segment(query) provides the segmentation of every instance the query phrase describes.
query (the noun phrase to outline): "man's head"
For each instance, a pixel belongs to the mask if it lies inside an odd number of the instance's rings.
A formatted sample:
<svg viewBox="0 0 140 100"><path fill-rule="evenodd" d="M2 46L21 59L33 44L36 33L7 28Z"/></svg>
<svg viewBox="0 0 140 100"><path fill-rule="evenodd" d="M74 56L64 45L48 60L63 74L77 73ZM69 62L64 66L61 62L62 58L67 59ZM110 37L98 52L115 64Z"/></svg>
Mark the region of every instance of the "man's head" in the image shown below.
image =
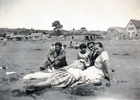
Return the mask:
<svg viewBox="0 0 140 100"><path fill-rule="evenodd" d="M55 45L55 50L56 52L60 52L60 51L62 47L62 43L58 42L56 42Z"/></svg>
<svg viewBox="0 0 140 100"><path fill-rule="evenodd" d="M94 51L94 47L95 43L93 42L88 42L87 45L88 49L89 49L93 52Z"/></svg>

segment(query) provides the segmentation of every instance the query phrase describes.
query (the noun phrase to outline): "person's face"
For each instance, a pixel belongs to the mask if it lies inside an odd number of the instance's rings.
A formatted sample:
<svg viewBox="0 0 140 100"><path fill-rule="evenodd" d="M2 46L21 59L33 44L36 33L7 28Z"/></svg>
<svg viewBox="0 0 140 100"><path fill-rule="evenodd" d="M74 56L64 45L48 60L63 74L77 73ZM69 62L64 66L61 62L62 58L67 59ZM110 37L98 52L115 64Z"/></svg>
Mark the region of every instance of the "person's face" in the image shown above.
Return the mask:
<svg viewBox="0 0 140 100"><path fill-rule="evenodd" d="M89 47L90 51L94 52L94 48L93 44L89 44L88 49Z"/></svg>
<svg viewBox="0 0 140 100"><path fill-rule="evenodd" d="M99 47L98 43L97 45L96 43L94 47L96 53L99 54L102 52L103 48Z"/></svg>
<svg viewBox="0 0 140 100"><path fill-rule="evenodd" d="M86 52L86 48L81 48L81 52L85 53Z"/></svg>
<svg viewBox="0 0 140 100"><path fill-rule="evenodd" d="M60 46L56 45L55 47L55 51L58 52L60 52L61 48Z"/></svg>

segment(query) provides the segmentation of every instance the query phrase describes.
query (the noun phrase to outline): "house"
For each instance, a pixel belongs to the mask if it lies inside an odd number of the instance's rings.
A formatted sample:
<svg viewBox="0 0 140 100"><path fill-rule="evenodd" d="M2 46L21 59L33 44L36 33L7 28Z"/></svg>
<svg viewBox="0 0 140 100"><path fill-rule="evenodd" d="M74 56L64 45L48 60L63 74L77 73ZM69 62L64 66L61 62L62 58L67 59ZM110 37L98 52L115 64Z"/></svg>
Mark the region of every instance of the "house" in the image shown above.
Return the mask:
<svg viewBox="0 0 140 100"><path fill-rule="evenodd" d="M44 37L51 38L51 34L54 32L51 30L47 30L49 31L44 31L43 33Z"/></svg>
<svg viewBox="0 0 140 100"><path fill-rule="evenodd" d="M106 37L107 33L106 31L94 30L90 30L92 31L84 31L84 32L79 34L78 32L78 34L74 34L66 37L68 38L66 39L72 40L85 41L86 40L91 41L97 39L102 39Z"/></svg>
<svg viewBox="0 0 140 100"><path fill-rule="evenodd" d="M49 34L43 34L43 36L47 38L51 38L51 35Z"/></svg>
<svg viewBox="0 0 140 100"><path fill-rule="evenodd" d="M80 34L79 30L69 30L71 31L67 34L72 35L79 35Z"/></svg>
<svg viewBox="0 0 140 100"><path fill-rule="evenodd" d="M13 35L13 40L16 41L21 41L25 40L25 35L21 35L19 34L17 35Z"/></svg>
<svg viewBox="0 0 140 100"><path fill-rule="evenodd" d="M29 35L25 35L25 39L26 41L30 40Z"/></svg>
<svg viewBox="0 0 140 100"><path fill-rule="evenodd" d="M6 33L6 36L7 40L12 40L13 38L14 33Z"/></svg>
<svg viewBox="0 0 140 100"><path fill-rule="evenodd" d="M86 31L83 33L85 41L86 40L91 40L100 39L104 38L107 33L108 32L97 30L92 30L90 31Z"/></svg>
<svg viewBox="0 0 140 100"><path fill-rule="evenodd" d="M127 36L126 29L127 28L119 27L111 27L107 29L107 39L113 40L117 40L125 38Z"/></svg>
<svg viewBox="0 0 140 100"><path fill-rule="evenodd" d="M127 25L126 28L126 30L129 35L129 37L136 37L140 36L140 20L137 20L131 19Z"/></svg>
<svg viewBox="0 0 140 100"><path fill-rule="evenodd" d="M43 40L43 33L31 33L31 35L29 35L30 40Z"/></svg>
<svg viewBox="0 0 140 100"><path fill-rule="evenodd" d="M74 35L70 36L71 40L82 41L84 40L84 35Z"/></svg>

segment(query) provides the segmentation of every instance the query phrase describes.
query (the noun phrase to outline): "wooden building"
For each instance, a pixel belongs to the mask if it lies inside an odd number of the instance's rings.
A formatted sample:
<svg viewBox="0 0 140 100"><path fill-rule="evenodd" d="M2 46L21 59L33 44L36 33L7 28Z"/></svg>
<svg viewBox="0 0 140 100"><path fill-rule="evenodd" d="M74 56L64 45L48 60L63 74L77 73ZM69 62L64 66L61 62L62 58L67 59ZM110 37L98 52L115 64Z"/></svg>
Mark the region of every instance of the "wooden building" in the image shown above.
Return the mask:
<svg viewBox="0 0 140 100"><path fill-rule="evenodd" d="M140 38L140 20L137 20L131 19L127 25L126 28L126 30L129 35L129 37L138 37L139 36Z"/></svg>
<svg viewBox="0 0 140 100"><path fill-rule="evenodd" d="M30 40L43 40L43 33L31 33L31 35L29 35Z"/></svg>
<svg viewBox="0 0 140 100"><path fill-rule="evenodd" d="M107 29L107 39L112 40L117 40L125 38L127 36L126 29L127 28L119 27L111 27Z"/></svg>
<svg viewBox="0 0 140 100"><path fill-rule="evenodd" d="M21 41L25 40L25 35L23 35L17 34L19 35L13 35L13 41Z"/></svg>
<svg viewBox="0 0 140 100"><path fill-rule="evenodd" d="M6 39L9 40L13 40L13 37L14 33L6 33Z"/></svg>

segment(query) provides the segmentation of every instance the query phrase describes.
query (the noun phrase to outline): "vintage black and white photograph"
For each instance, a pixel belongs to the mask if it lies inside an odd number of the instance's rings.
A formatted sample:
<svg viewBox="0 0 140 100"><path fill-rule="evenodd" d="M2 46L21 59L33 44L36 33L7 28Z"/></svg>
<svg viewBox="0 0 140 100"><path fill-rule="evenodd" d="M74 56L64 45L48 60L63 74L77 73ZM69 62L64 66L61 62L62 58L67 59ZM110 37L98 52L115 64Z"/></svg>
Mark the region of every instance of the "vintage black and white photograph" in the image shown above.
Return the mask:
<svg viewBox="0 0 140 100"><path fill-rule="evenodd" d="M0 0L0 100L139 100L140 98L140 0Z"/></svg>

